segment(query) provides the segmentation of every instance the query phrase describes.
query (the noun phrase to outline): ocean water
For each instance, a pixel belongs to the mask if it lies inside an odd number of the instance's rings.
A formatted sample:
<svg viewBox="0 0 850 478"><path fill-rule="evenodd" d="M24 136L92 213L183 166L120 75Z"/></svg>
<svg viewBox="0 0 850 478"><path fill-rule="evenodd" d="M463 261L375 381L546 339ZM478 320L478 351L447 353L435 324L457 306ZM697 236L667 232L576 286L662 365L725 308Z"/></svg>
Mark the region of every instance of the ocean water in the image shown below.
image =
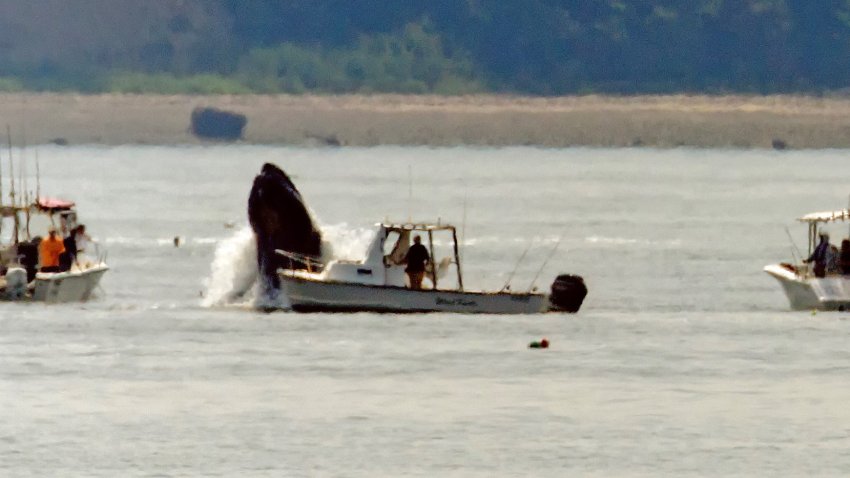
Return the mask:
<svg viewBox="0 0 850 478"><path fill-rule="evenodd" d="M793 220L808 212L845 207L850 193L846 151L802 151L410 148L402 147L315 149L245 146L31 148L26 151L28 187L34 189L35 155L39 157L42 193L75 199L88 230L108 251L109 272L95 301L71 305L0 304L0 477L355 476L847 476L850 472L850 356L847 314L791 312L778 284L760 270L766 264L791 258L795 245L805 253L805 230ZM258 313L251 307L251 292L237 297L234 291L249 288L255 266L245 207L252 178L268 160L290 173L338 256L355 257L363 250L375 221L436 218L459 226L467 288L498 289L509 279L514 290L548 286L558 272L582 274L591 291L578 315L499 316ZM528 342L547 337L549 350L528 350ZM844 225L833 228L833 239L849 234Z"/></svg>

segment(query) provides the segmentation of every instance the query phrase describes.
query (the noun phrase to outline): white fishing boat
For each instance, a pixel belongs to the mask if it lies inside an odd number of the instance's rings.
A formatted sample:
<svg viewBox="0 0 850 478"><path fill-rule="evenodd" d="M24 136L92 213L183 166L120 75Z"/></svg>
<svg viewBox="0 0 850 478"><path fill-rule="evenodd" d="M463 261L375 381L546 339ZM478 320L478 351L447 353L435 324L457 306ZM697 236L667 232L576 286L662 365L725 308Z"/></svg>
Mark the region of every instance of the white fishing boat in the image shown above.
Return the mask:
<svg viewBox="0 0 850 478"><path fill-rule="evenodd" d="M825 269L825 273L816 274L813 263L808 263L796 252L791 263L772 264L764 267L764 271L779 281L790 303L791 308L795 310L850 310L850 275L843 275L837 266L830 264ZM827 224L850 221L850 210L841 210L811 213L797 219L808 225L808 251L806 258L811 256L817 244L819 236L824 232Z"/></svg>
<svg viewBox="0 0 850 478"><path fill-rule="evenodd" d="M504 289L497 291L471 291L464 288L456 231L453 226L439 223L409 223L393 224L384 223L376 225L375 235L361 261L333 260L325 264L318 259L280 251L276 251L296 264L306 264L306 269L279 268L278 275L281 281L281 288L294 311L307 311L442 312L501 314L533 314L554 311L577 312L587 292L582 279L577 276L560 275L552 286L552 293L546 294L532 290L521 292ZM414 233L426 237L432 259L439 255L441 245L447 256L430 261L426 273L427 281L420 290L411 288L405 269L405 260ZM448 274L454 268L455 274Z"/></svg>
<svg viewBox="0 0 850 478"><path fill-rule="evenodd" d="M78 254L68 269L60 272L39 272L38 245L42 237L47 237L49 229L53 228L61 235L67 234L77 226L77 215L74 202L45 198L39 198L26 206L6 206L1 208L0 234L4 236L0 245L0 300L13 301L36 301L50 303L72 302L88 300L108 269L104 256L93 242L88 245L96 250Z"/></svg>

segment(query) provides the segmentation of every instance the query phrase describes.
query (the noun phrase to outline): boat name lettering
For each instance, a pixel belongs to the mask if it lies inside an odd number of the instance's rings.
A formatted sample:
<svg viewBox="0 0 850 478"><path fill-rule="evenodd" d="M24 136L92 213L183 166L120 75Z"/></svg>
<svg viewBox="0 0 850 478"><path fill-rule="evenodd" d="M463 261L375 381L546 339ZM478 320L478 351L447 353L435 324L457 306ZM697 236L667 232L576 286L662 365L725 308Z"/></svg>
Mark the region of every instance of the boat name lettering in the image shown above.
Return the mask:
<svg viewBox="0 0 850 478"><path fill-rule="evenodd" d="M477 306L478 304L473 300L465 300L462 298L450 298L436 297L436 305L445 305L468 306Z"/></svg>

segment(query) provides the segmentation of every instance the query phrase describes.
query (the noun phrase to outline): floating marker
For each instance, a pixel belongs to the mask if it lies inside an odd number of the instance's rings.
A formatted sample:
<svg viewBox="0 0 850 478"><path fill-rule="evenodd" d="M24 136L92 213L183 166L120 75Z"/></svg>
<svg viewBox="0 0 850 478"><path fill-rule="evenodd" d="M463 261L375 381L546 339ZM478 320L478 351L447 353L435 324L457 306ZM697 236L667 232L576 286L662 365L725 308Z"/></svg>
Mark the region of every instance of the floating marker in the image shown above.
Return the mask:
<svg viewBox="0 0 850 478"><path fill-rule="evenodd" d="M544 338L543 338L539 341L533 341L529 344L528 348L533 348L535 349L540 348L545 349L549 347L549 343L548 339Z"/></svg>

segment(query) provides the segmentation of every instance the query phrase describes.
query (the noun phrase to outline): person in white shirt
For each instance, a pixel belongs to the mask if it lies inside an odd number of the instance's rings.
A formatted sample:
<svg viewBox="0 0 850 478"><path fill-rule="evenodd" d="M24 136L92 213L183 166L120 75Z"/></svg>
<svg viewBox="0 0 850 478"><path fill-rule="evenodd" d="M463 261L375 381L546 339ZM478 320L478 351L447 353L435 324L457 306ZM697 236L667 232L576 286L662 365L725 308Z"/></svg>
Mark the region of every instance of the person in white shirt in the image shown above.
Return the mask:
<svg viewBox="0 0 850 478"><path fill-rule="evenodd" d="M86 234L85 225L81 224L77 226L77 227L74 233L77 254L82 253L91 241L91 237Z"/></svg>

